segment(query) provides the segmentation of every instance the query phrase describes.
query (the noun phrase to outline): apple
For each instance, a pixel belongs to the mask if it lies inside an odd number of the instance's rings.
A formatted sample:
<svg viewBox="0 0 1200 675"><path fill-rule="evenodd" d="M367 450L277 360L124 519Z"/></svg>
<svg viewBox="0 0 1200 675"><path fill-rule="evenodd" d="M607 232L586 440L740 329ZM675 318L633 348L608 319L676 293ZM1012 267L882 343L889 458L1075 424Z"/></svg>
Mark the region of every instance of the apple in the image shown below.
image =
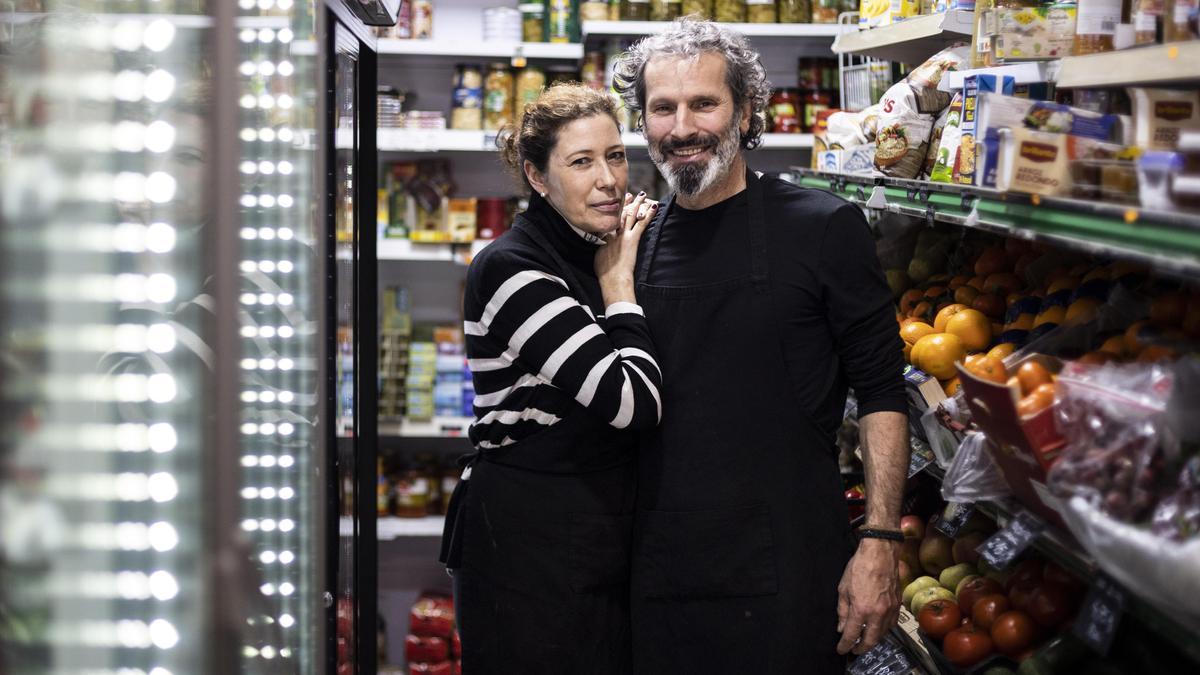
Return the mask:
<svg viewBox="0 0 1200 675"><path fill-rule="evenodd" d="M960 582L965 578L976 573L976 571L973 565L962 563L944 569L939 576L939 582L942 587L952 591L956 590Z"/></svg>
<svg viewBox="0 0 1200 675"><path fill-rule="evenodd" d="M1000 583L994 579L984 576L980 576L965 582L957 591L957 597L961 611L965 615L970 615L975 602L982 597L993 594L1003 594L1003 589Z"/></svg>
<svg viewBox="0 0 1200 675"><path fill-rule="evenodd" d="M940 586L926 588L917 592L913 597L910 609L914 615L919 615L923 606L928 602L938 599L945 599L953 602L955 599L953 593L949 590Z"/></svg>
<svg viewBox="0 0 1200 675"><path fill-rule="evenodd" d="M904 588L916 580L916 569L906 561L902 559L898 563L898 583L899 587Z"/></svg>
<svg viewBox="0 0 1200 675"><path fill-rule="evenodd" d="M929 588L941 586L936 579L929 576L921 576L913 581L905 587L902 593L902 602L905 606L909 606L914 596L922 590Z"/></svg>
<svg viewBox="0 0 1200 675"><path fill-rule="evenodd" d="M918 516L912 515L906 515L901 518L900 523L900 529L906 538L919 540L924 538L925 534L925 524Z"/></svg>
<svg viewBox="0 0 1200 675"><path fill-rule="evenodd" d="M919 575L922 573L922 567L919 556L920 540L911 538L905 540L901 545L899 556L900 560L908 563L911 569Z"/></svg>
<svg viewBox="0 0 1200 675"><path fill-rule="evenodd" d="M956 564L967 563L973 565L978 563L980 555L976 549L982 544L986 537L980 532L970 532L956 539L952 547L952 558Z"/></svg>
<svg viewBox="0 0 1200 675"><path fill-rule="evenodd" d="M944 570L954 564L952 552L953 543L951 539L940 532L934 531L927 533L920 546L919 555L922 567L926 573L936 577Z"/></svg>

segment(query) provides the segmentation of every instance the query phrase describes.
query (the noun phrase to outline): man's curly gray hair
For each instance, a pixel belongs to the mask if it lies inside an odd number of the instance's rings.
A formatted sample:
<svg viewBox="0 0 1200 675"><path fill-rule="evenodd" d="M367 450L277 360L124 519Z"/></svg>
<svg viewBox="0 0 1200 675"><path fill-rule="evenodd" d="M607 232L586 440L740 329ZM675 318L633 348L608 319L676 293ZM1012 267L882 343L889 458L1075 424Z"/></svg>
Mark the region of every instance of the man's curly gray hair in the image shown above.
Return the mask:
<svg viewBox="0 0 1200 675"><path fill-rule="evenodd" d="M662 32L645 37L620 56L614 67L613 86L628 108L640 114L644 110L646 94L644 73L646 66L653 58L664 55L695 59L705 52L720 54L726 61L726 82L733 95L735 106L739 111L747 101L752 105L749 131L741 136L740 143L743 149L753 149L759 145L765 128L765 111L771 92L771 85L768 81L758 53L751 48L746 38L741 34L712 22L692 17L684 17Z"/></svg>

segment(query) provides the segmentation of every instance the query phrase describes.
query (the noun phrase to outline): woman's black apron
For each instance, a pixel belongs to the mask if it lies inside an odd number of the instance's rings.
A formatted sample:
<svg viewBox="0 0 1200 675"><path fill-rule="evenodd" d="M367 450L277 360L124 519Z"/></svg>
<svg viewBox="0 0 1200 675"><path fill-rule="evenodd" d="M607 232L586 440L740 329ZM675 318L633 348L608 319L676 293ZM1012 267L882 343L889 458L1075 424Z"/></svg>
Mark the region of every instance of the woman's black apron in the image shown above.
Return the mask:
<svg viewBox="0 0 1200 675"><path fill-rule="evenodd" d="M580 406L554 426L516 444L475 453L451 500L440 560L453 572L464 675L503 673L612 675L631 672L628 585L630 536L636 483L635 435L608 426ZM532 239L551 256L578 302L589 304L576 275L533 223L519 216L513 227Z"/></svg>
<svg viewBox="0 0 1200 675"><path fill-rule="evenodd" d="M747 173L751 275L702 286L658 286L647 283L660 233L674 204L670 201L646 239L636 294L647 316L663 372L663 423L644 435L638 454L638 493L632 556L632 604L634 671L642 675L695 675L707 673L843 673L846 661L835 653L837 586L853 546L833 443L798 405L788 378L805 374L789 372L771 294L762 183L751 171Z"/></svg>

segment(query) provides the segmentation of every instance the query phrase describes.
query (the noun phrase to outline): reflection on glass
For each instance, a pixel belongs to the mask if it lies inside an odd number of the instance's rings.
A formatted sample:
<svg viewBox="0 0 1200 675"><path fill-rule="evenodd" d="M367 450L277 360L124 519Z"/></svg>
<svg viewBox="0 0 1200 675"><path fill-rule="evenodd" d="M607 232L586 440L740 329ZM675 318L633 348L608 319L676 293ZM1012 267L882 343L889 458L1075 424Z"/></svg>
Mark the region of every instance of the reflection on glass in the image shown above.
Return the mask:
<svg viewBox="0 0 1200 675"><path fill-rule="evenodd" d="M0 14L0 29L7 39L0 48L0 187L0 479L0 672L120 672L161 674L206 671L200 494L212 352L202 339L211 326L201 242L208 221L206 183L210 78L205 52L211 26L202 1L149 3L91 0L87 13L35 13L62 8L58 2L21 2L20 7L34 12Z"/></svg>

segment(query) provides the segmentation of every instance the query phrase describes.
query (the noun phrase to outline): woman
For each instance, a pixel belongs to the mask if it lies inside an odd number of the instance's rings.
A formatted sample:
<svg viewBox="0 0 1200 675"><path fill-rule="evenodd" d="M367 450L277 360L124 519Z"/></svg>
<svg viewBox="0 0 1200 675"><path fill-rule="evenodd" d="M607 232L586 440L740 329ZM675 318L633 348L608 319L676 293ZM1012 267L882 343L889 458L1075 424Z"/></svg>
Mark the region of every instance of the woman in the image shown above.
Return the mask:
<svg viewBox="0 0 1200 675"><path fill-rule="evenodd" d="M660 374L646 322L634 296L633 273L639 239L658 205L626 194L628 168L611 97L577 84L554 86L526 107L516 128L501 136L502 156L533 190L528 210L518 216L512 229L478 255L469 270L464 302L466 346L475 387L476 420L469 433L476 451L455 494L443 541L442 560L453 573L465 673L629 673L628 552L634 493L634 429L656 426L661 415Z"/></svg>

